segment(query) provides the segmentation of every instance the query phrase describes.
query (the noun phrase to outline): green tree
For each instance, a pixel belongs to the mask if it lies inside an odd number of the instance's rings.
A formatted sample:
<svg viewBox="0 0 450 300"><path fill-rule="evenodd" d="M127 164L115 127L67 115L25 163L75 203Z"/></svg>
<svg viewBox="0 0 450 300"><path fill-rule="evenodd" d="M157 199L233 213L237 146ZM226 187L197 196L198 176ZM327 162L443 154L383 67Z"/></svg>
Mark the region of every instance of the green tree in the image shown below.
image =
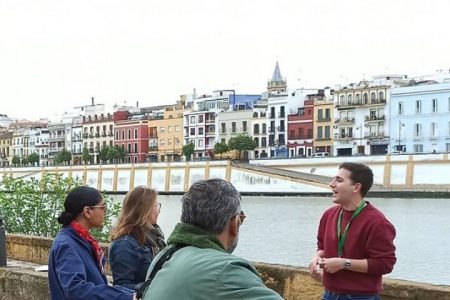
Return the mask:
<svg viewBox="0 0 450 300"><path fill-rule="evenodd" d="M69 165L71 160L72 160L72 156L71 152L64 148L56 155L55 160L55 162L58 164L65 164Z"/></svg>
<svg viewBox="0 0 450 300"><path fill-rule="evenodd" d="M238 150L239 152L239 160L241 157L241 151L255 150L256 146L256 142L248 135L244 134L240 134L236 136L229 139L228 145L230 150Z"/></svg>
<svg viewBox="0 0 450 300"><path fill-rule="evenodd" d="M89 150L87 148L83 148L82 155L82 159L85 164L87 164L91 162L92 162L92 155L90 155Z"/></svg>
<svg viewBox="0 0 450 300"><path fill-rule="evenodd" d="M27 157L24 157L21 162L22 166L27 166L28 165L28 161Z"/></svg>
<svg viewBox="0 0 450 300"><path fill-rule="evenodd" d="M225 142L217 142L219 143L215 143L214 148L214 153L220 154L223 153L227 152L229 149L228 144Z"/></svg>
<svg viewBox="0 0 450 300"><path fill-rule="evenodd" d="M61 227L57 220L57 218L64 209L63 204L68 192L77 186L81 186L81 181L65 178L60 174L56 174L44 173L40 179L30 178L31 179L16 178L9 176L4 176L2 182L2 189L0 193L0 207L5 218L6 230L10 233L32 235L50 237L54 237ZM105 213L104 225L102 229L92 231L93 235L100 241L107 241L112 225L112 220L117 218L120 208L120 202L113 203L112 199L106 195L102 195L109 206Z"/></svg>
<svg viewBox="0 0 450 300"><path fill-rule="evenodd" d="M193 143L191 143L184 145L182 148L182 152L184 156L185 156L187 161L190 161L191 159L191 157L195 150L195 147Z"/></svg>
<svg viewBox="0 0 450 300"><path fill-rule="evenodd" d="M107 162L108 158L108 152L111 147L107 146L104 146L100 149L99 154L99 158L103 163Z"/></svg>
<svg viewBox="0 0 450 300"><path fill-rule="evenodd" d="M21 162L20 157L16 155L14 155L12 159L12 164L15 166L19 166Z"/></svg>
<svg viewBox="0 0 450 300"><path fill-rule="evenodd" d="M27 159L28 159L28 162L33 166L35 166L36 163L38 167L39 165L39 155L36 153L34 152L30 154Z"/></svg>
<svg viewBox="0 0 450 300"><path fill-rule="evenodd" d="M117 145L113 146L115 147L109 147L107 154L107 159L115 163L117 163L123 161L125 157L125 152L123 148Z"/></svg>

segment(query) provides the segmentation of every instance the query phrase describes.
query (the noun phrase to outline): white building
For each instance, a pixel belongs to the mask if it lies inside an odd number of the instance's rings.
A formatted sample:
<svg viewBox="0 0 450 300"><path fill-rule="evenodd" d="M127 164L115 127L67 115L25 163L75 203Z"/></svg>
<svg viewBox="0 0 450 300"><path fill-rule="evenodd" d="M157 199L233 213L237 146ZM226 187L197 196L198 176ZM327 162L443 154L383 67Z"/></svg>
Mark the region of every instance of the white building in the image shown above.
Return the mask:
<svg viewBox="0 0 450 300"><path fill-rule="evenodd" d="M450 83L443 83L423 82L413 86L394 88L391 92L391 101L389 106L390 114L390 153L406 153L410 154L417 153L446 153L450 152Z"/></svg>

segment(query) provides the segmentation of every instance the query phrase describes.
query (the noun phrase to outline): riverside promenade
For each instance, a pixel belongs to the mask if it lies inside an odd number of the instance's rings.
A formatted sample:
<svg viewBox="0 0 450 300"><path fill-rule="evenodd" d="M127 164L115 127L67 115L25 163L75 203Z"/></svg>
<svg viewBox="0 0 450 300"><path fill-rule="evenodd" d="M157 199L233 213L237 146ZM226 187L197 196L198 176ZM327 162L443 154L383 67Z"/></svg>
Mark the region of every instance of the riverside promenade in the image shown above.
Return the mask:
<svg viewBox="0 0 450 300"><path fill-rule="evenodd" d="M47 272L36 272L34 268L48 264L48 252L53 239L20 235L7 235L7 244L8 267L0 268L0 299L21 299L31 297L35 300L49 299ZM255 263L267 286L280 293L285 300L319 300L323 289L319 283L311 279L306 268L260 263ZM384 290L381 294L382 300L419 300L423 299L444 300L450 299L450 286L443 286L400 280L388 279L384 278ZM104 251L108 253L108 244L102 244Z"/></svg>

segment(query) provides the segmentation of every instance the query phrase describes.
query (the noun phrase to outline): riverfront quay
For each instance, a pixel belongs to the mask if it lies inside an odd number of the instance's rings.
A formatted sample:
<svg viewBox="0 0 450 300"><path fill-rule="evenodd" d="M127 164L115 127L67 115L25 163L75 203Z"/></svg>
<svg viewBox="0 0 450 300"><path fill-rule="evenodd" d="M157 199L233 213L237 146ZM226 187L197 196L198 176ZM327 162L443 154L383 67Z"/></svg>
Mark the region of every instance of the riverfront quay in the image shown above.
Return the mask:
<svg viewBox="0 0 450 300"><path fill-rule="evenodd" d="M110 193L125 193L137 185L146 185L156 189L162 194L183 194L192 183L200 179L221 178L232 182L242 194L251 195L328 195L330 191L328 184L330 180L335 174L340 163L344 161L358 162L367 164L374 171L374 185L371 192L374 197L382 196L397 197L403 194L407 197L433 197L437 191L437 197L450 197L450 163L449 154L445 154L410 155L340 157L315 158L311 159L283 159L251 160L248 164L242 163L236 163L224 160L197 162L182 162L105 165L68 166L37 168L6 168L0 169L0 181L4 174L22 178L40 178L44 172L58 173L65 177L77 178L85 184Z"/></svg>

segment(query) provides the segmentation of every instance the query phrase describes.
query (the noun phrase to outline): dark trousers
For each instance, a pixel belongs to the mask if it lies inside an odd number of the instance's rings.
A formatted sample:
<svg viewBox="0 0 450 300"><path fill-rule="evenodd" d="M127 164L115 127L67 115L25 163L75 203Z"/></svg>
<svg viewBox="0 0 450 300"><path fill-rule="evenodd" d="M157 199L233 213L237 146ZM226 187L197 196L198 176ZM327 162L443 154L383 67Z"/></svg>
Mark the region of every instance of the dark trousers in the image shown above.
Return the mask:
<svg viewBox="0 0 450 300"><path fill-rule="evenodd" d="M366 295L346 294L336 294L329 291L325 291L323 295L322 300L381 300L380 296L375 294L371 295Z"/></svg>

